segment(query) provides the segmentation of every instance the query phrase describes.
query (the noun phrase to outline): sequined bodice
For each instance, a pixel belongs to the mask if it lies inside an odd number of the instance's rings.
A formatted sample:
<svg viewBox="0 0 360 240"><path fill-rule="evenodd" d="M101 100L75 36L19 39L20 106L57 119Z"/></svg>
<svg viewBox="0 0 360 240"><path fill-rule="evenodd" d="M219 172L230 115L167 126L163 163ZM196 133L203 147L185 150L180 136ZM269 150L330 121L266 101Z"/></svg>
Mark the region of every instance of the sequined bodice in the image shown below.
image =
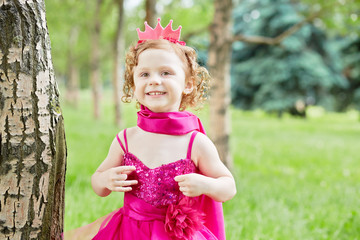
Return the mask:
<svg viewBox="0 0 360 240"><path fill-rule="evenodd" d="M165 164L153 169L149 168L145 165L134 155L128 152L124 153L124 165L131 166L135 166L136 170L129 175L128 179L132 180L134 179L138 180L138 184L132 186L133 189L130 193L150 204L157 207L165 206L175 203L183 197L183 195L180 191L177 183L174 179L175 176L196 172L196 167L191 159L182 159L171 163Z"/></svg>

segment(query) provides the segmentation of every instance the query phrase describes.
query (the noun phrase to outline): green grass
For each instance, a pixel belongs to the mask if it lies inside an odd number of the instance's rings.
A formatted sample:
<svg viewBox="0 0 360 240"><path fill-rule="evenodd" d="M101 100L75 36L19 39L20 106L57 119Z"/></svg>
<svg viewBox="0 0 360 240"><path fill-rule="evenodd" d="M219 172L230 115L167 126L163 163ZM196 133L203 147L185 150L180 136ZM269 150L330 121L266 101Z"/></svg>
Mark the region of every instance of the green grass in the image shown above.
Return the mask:
<svg viewBox="0 0 360 240"><path fill-rule="evenodd" d="M337 240L360 239L360 156L358 152L360 144L360 123L358 119L358 113L338 114L323 113L306 120L286 116L281 119L263 114L261 111L247 112L232 109L232 129L231 144L235 167L233 171L236 180L238 192L235 198L224 204L227 239L286 239L307 239L311 240L332 239ZM110 143L119 129L114 126L110 92L104 95L102 119L98 121L92 120L91 100L89 92L82 92L80 107L75 109L63 104L68 152L68 159L66 185L65 230L76 228L92 221L121 206L123 194L113 194L105 198L98 197L91 189L90 180L91 175L106 156ZM136 121L136 110L133 104L124 105L125 127L133 126ZM206 109L200 112L201 120L208 126Z"/></svg>

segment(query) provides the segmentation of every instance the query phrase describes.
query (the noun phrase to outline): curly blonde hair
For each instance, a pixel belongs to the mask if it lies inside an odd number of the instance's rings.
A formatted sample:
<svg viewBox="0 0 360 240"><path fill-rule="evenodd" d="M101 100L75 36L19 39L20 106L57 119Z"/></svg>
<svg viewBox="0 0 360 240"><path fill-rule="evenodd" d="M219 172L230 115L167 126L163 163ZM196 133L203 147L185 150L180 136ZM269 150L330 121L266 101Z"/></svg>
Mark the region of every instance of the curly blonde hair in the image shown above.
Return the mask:
<svg viewBox="0 0 360 240"><path fill-rule="evenodd" d="M126 55L125 64L125 82L123 88L124 95L122 98L122 102L130 103L134 95L133 88L134 90L134 69L138 64L139 55L147 49L161 49L174 51L184 63L187 69L184 69L186 74L186 83L191 80L194 87L192 92L188 94L183 94L180 106L180 111L184 110L188 107L194 108L201 107L203 102L207 99L208 95L209 86L211 78L206 68L200 66L197 62L197 55L194 49L190 47L172 43L166 40L148 40L136 46L131 46Z"/></svg>

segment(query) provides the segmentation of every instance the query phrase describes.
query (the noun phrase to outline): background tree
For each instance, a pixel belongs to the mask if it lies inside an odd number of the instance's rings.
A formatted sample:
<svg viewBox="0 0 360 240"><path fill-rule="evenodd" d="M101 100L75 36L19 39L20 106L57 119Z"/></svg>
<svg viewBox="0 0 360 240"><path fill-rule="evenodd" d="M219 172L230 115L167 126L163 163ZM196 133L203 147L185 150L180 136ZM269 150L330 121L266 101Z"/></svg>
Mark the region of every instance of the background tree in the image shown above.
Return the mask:
<svg viewBox="0 0 360 240"><path fill-rule="evenodd" d="M156 13L157 15L156 8L156 0L146 0L145 3L145 8L146 14L145 19L151 27L155 27L155 26L157 23L156 19L157 19Z"/></svg>
<svg viewBox="0 0 360 240"><path fill-rule="evenodd" d="M291 1L294 3L298 3L302 5L302 12L304 13L312 11L321 11L321 15L319 17L315 22L318 27L324 27L327 31L338 34L343 35L354 33L360 34L359 20L360 22L360 5L358 0L319 0L315 1L309 0L298 0L296 1Z"/></svg>
<svg viewBox="0 0 360 240"><path fill-rule="evenodd" d="M336 46L340 52L339 59L342 59L341 64L342 62L343 76L347 79L348 85L347 89L334 88L332 92L336 99L336 111L345 111L350 108L360 110L360 36L354 36L352 37L335 39L331 43Z"/></svg>
<svg viewBox="0 0 360 240"><path fill-rule="evenodd" d="M360 110L360 35L356 38L350 39L350 42L343 50L344 55L346 55L345 59L345 63L346 67L344 70L345 71L345 75L348 79L350 83L351 94L352 98L353 99L348 102L351 104L358 110Z"/></svg>
<svg viewBox="0 0 360 240"><path fill-rule="evenodd" d="M75 107L79 106L78 105L79 97L79 69L76 63L76 57L74 49L75 49L76 43L78 41L78 37L79 31L78 26L75 26L71 29L68 41L68 54L67 71L66 92L66 98L67 102L68 102Z"/></svg>
<svg viewBox="0 0 360 240"><path fill-rule="evenodd" d="M89 74L90 42L91 36L90 32L92 20L90 20L92 16L91 5L85 3L68 0L54 0L46 2L47 16L47 21L52 42L52 55L54 64L54 68L58 83L65 86L66 95L66 102L74 106L77 106L76 99L78 93L77 89L89 87Z"/></svg>
<svg viewBox="0 0 360 240"><path fill-rule="evenodd" d="M315 26L322 29L324 31L330 36L330 46L337 52L338 56L337 62L342 66L343 75L347 80L349 86L345 88L334 87L331 93L336 98L334 110L339 111L345 111L351 108L359 109L359 78L359 59L360 54L359 51L360 27L360 5L358 1L354 0L322 0L316 1L306 0L302 0L298 2L305 4L304 11L309 11L312 9L316 9L321 11L321 15L314 22Z"/></svg>
<svg viewBox="0 0 360 240"><path fill-rule="evenodd" d="M91 84L94 110L94 118L99 120L100 116L100 108L101 88L101 84L100 80L101 76L100 67L100 47L99 43L101 28L100 12L102 0L96 0L93 22L91 37L91 48L90 67L91 65L90 72L90 80Z"/></svg>
<svg viewBox="0 0 360 240"><path fill-rule="evenodd" d="M114 40L114 46L113 77L113 91L114 95L115 115L115 122L120 128L122 125L121 102L121 94L122 90L121 88L122 84L121 83L124 78L123 76L124 74L123 68L124 64L124 58L125 54L124 53L125 49L124 36L124 0L114 0L114 3L118 10L118 18L116 34Z"/></svg>
<svg viewBox="0 0 360 240"><path fill-rule="evenodd" d="M215 144L219 152L220 157L230 169L233 165L229 147L230 123L229 109L230 101L230 65L231 41L232 37L231 30L231 22L232 0L214 0L214 6L215 10L214 14L213 21L210 27L210 41L207 64L214 81L211 92L210 105L210 113L211 137Z"/></svg>
<svg viewBox="0 0 360 240"><path fill-rule="evenodd" d="M238 106L247 109L261 108L267 111L281 113L285 111L294 112L294 108L303 106L303 111L306 104L313 104L322 105L333 110L334 97L329 93L333 87L345 88L347 83L341 72L341 66L338 62L335 54L329 45L326 33L307 22L293 33L280 41L279 45L238 43L234 44L233 53L232 83L233 103ZM256 1L243 1L235 10L235 34L240 32L245 35L264 35L270 37L278 36L305 19L298 12L295 5L290 1L268 0Z"/></svg>
<svg viewBox="0 0 360 240"><path fill-rule="evenodd" d="M1 1L0 18L0 152L0 239L38 239L42 240L55 239L60 239L63 228L66 147L63 120L59 103L59 97L53 69L50 51L50 42L45 17L45 6L43 1L27 2L13 0L15 1Z"/></svg>

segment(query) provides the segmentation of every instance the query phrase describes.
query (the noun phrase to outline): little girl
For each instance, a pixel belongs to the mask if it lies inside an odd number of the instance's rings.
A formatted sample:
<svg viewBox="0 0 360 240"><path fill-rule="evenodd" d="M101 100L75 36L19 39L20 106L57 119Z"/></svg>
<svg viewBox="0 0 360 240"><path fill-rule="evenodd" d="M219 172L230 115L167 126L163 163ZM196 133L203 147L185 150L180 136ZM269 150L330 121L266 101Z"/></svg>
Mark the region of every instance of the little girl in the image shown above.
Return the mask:
<svg viewBox="0 0 360 240"><path fill-rule="evenodd" d="M165 29L161 27L159 18L156 28L152 29L145 21L146 30L142 32L138 29L139 41L136 47L131 47L126 57L126 67L124 91L126 102L134 96L142 108L138 115L137 126L126 129L117 134L110 147L109 153L92 177L92 186L96 194L103 197L109 195L112 191L125 192L123 207L108 215L103 221L99 230L93 239L191 239L225 239L224 225L221 202L231 199L236 193L235 183L232 175L220 160L215 146L205 134L199 119L191 113L182 110L188 107L193 107L204 100L209 79L208 71L197 64L195 51L179 40L181 27L174 31L171 26L172 20Z"/></svg>

